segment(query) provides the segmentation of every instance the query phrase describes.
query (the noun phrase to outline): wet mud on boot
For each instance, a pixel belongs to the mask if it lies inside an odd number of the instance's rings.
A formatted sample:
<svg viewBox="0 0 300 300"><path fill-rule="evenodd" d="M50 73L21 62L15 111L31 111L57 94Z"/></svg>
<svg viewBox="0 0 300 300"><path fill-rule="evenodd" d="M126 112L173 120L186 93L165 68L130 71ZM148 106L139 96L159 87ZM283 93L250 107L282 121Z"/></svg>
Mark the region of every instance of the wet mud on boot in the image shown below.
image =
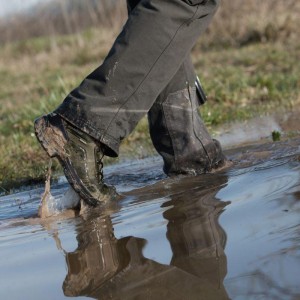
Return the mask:
<svg viewBox="0 0 300 300"><path fill-rule="evenodd" d="M103 156L103 152L100 145L92 138L83 132L72 126L56 114L50 114L41 117L35 120L34 126L37 139L50 157L56 157L62 166L67 179L74 189L83 199L88 205L95 206L101 203L106 202L118 196L114 187L108 186L103 183L103 175L102 171L103 167L102 160Z"/></svg>

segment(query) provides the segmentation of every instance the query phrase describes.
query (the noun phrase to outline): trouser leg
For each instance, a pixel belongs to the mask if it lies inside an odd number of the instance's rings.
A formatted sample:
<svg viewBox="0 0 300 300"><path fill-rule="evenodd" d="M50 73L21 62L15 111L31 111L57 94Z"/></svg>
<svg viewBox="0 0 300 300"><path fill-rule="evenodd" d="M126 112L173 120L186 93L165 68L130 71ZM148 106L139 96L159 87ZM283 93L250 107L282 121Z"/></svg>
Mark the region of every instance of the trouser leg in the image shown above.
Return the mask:
<svg viewBox="0 0 300 300"><path fill-rule="evenodd" d="M198 102L195 84L196 75L190 58L187 58L182 65L171 81L159 96L148 113L149 126L151 139L158 153L163 157L164 163L164 172L170 175L180 173L187 174L200 174L211 170L224 162L224 157L219 143L211 138L198 112Z"/></svg>
<svg viewBox="0 0 300 300"><path fill-rule="evenodd" d="M110 155L117 155L120 141L132 131L138 122L150 109L158 96L174 76L180 67L201 33L206 29L216 9L218 0L198 1L178 0L163 1L159 0L142 0L131 13L121 33L116 40L111 50L101 66L84 79L80 86L71 92L60 107L55 111L65 119L108 147L105 154Z"/></svg>
<svg viewBox="0 0 300 300"><path fill-rule="evenodd" d="M133 10L141 1L142 0L127 0L126 3L127 1L127 6L128 14L130 14Z"/></svg>

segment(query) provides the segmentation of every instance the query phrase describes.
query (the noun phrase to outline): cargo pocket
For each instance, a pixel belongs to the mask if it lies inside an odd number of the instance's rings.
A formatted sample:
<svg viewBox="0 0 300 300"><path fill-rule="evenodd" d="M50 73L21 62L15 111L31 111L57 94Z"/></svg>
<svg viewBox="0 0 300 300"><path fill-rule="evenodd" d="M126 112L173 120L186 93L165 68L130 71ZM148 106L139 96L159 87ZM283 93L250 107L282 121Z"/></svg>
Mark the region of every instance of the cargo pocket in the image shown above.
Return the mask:
<svg viewBox="0 0 300 300"><path fill-rule="evenodd" d="M201 5L199 4L203 5L205 4L210 0L182 0L185 2L190 5Z"/></svg>

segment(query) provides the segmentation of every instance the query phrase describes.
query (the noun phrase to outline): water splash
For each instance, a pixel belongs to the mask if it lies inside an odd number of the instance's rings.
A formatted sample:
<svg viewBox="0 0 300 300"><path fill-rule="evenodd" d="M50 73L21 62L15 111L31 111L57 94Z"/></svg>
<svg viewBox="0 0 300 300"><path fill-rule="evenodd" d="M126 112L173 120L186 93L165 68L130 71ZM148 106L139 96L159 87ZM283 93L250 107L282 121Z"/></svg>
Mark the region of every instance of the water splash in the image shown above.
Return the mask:
<svg viewBox="0 0 300 300"><path fill-rule="evenodd" d="M45 186L45 190L42 196L40 205L39 206L38 214L41 219L46 218L57 215L65 210L70 209L78 208L80 202L80 198L78 194L70 187L62 195L54 197L51 193L51 172L52 160L50 160L46 177Z"/></svg>

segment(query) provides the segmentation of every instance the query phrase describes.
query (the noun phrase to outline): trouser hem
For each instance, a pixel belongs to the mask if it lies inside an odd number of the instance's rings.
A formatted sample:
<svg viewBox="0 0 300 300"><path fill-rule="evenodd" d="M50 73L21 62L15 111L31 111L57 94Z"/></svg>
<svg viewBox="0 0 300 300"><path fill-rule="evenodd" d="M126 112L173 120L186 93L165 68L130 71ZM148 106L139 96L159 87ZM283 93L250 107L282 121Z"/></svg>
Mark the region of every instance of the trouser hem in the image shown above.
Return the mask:
<svg viewBox="0 0 300 300"><path fill-rule="evenodd" d="M106 148L104 152L105 155L113 157L117 157L119 155L119 151L120 141L109 135L103 129L103 131L96 128L87 121L83 119L74 117L74 115L72 115L72 112L66 111L62 109L62 112L59 108L54 112L58 114L65 120L70 123L75 127L84 132L105 146Z"/></svg>

